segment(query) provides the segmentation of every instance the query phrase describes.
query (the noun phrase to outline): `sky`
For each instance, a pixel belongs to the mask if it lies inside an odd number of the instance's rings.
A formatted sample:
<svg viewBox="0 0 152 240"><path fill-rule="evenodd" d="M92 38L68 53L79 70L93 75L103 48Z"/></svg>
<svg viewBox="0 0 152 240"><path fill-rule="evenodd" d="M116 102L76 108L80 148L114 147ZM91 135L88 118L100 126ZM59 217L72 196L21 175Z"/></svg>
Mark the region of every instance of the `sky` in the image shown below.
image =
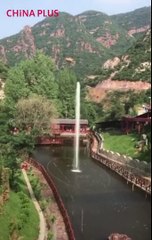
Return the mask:
<svg viewBox="0 0 152 240"><path fill-rule="evenodd" d="M36 10L39 9L49 10L58 9L61 13L62 11L70 13L74 15L81 13L87 10L95 10L103 12L110 15L127 12L132 11L141 7L150 6L150 0L0 0L0 39L12 35L21 31L23 27L27 25L32 26L43 19L42 17L8 17L5 12L9 9L17 10L20 9Z"/></svg>

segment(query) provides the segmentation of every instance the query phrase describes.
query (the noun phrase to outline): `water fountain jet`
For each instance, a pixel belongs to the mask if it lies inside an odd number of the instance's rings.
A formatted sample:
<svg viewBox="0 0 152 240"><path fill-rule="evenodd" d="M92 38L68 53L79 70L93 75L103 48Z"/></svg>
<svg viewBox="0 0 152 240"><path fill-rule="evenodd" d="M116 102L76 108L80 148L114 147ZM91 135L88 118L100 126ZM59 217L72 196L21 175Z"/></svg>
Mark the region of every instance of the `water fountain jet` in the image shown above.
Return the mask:
<svg viewBox="0 0 152 240"><path fill-rule="evenodd" d="M73 167L72 172L75 172L80 173L81 171L79 167L79 147L80 131L80 83L78 82L77 81L76 94L75 111L75 139L74 143L75 147L75 154L73 163Z"/></svg>

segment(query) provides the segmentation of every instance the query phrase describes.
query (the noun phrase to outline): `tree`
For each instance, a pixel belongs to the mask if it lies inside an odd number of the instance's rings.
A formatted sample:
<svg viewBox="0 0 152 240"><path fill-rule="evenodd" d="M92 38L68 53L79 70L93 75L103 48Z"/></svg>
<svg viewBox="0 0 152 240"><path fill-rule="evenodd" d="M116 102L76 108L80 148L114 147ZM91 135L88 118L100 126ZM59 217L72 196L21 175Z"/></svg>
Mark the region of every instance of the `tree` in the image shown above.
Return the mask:
<svg viewBox="0 0 152 240"><path fill-rule="evenodd" d="M50 125L53 118L57 116L57 112L54 106L51 101L41 96L34 95L26 99L20 99L16 105L16 110L14 113L14 118L8 122L3 130L0 127L0 133L2 133L2 136L0 136L0 157L3 161L3 165L10 168L12 171L12 178L13 178L15 170L18 166L18 161L19 159L23 160L27 158L29 153L33 151L35 144L36 138L45 134L50 134ZM14 132L15 126L17 130L18 128L18 132ZM3 115L4 119L7 119L5 115Z"/></svg>
<svg viewBox="0 0 152 240"><path fill-rule="evenodd" d="M52 60L48 57L39 52L37 52L33 59L23 61L16 66L10 69L8 73L8 76L5 87L6 101L13 104L17 102L21 97L25 98L29 96L34 93L35 94L45 96L49 99L56 101L58 96L58 86L55 79L55 66Z"/></svg>
<svg viewBox="0 0 152 240"><path fill-rule="evenodd" d="M40 136L44 135L46 133L50 133L50 128L51 120L57 116L57 112L52 102L44 97L35 95L34 95L26 99L23 99L25 98L19 100L16 106L16 109L15 118L14 118L17 129L19 129L19 132L25 131L26 135L29 134L29 135Z"/></svg>
<svg viewBox="0 0 152 240"><path fill-rule="evenodd" d="M0 62L0 79L1 79L5 80L7 77L8 70L8 66L6 65L1 61Z"/></svg>
<svg viewBox="0 0 152 240"><path fill-rule="evenodd" d="M75 115L75 103L76 85L77 79L75 74L70 69L66 69L61 70L58 75L59 94L59 98L61 106L60 105L61 111L60 109L61 115L62 117L71 118L73 118Z"/></svg>
<svg viewBox="0 0 152 240"><path fill-rule="evenodd" d="M101 121L103 113L102 111L102 107L101 104L99 104L87 101L86 99L81 99L83 100L81 104L81 118L88 119L90 126L93 126L96 122Z"/></svg>
<svg viewBox="0 0 152 240"><path fill-rule="evenodd" d="M136 92L131 90L126 92L116 91L108 94L108 95L104 102L105 112L105 118L108 120L115 120L122 119L120 118L124 115L137 115L135 106L141 105L149 100L148 96L150 95L148 91Z"/></svg>
<svg viewBox="0 0 152 240"><path fill-rule="evenodd" d="M120 120L125 114L124 107L121 103L117 102L115 102L112 106L109 112L108 113L107 120Z"/></svg>

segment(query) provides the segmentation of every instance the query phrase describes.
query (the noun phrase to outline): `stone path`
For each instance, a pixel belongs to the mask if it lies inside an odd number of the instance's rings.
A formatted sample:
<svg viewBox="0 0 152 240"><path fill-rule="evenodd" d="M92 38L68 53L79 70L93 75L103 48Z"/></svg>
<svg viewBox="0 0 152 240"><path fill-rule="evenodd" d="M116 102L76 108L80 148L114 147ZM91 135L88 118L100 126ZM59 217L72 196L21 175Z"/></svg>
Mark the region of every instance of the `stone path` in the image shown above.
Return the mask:
<svg viewBox="0 0 152 240"><path fill-rule="evenodd" d="M28 188L31 198L38 213L40 221L39 229L39 233L38 240L46 240L47 238L47 232L45 219L42 211L39 204L34 195L34 192L33 191L27 175L25 169L22 169L22 172Z"/></svg>

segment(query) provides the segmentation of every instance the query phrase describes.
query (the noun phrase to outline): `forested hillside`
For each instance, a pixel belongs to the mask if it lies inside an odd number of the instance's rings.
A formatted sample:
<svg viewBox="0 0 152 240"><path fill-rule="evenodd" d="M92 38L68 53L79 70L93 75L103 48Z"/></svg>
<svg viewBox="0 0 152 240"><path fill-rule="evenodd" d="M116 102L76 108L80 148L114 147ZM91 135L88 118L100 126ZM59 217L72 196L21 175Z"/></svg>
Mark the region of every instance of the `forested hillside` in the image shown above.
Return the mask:
<svg viewBox="0 0 152 240"><path fill-rule="evenodd" d="M112 79L121 80L128 80L135 81L140 80L148 82L151 82L151 34L151 30L148 30L146 34L144 36L137 40L137 41L126 53L126 58L122 57L120 63L116 68L117 72Z"/></svg>
<svg viewBox="0 0 152 240"><path fill-rule="evenodd" d="M144 35L139 38L125 53L124 55L115 57L111 59L109 59L103 64L102 68L99 69L94 72L94 76L86 78L85 81L86 84L93 87L100 83L104 80L111 79L109 80L130 81L134 82L136 81L151 82L151 31L150 29L146 31Z"/></svg>
<svg viewBox="0 0 152 240"><path fill-rule="evenodd" d="M132 91L140 92L149 90L150 86L150 68L151 64L150 51L151 31L143 27L150 25L149 12L151 8L142 8L129 13L112 16L96 11L88 11L75 16L65 13L60 13L60 17L56 18L48 18L38 23L31 28L27 26L19 33L13 36L0 40L0 56L2 60L0 64L0 76L1 80L0 85L1 100L5 97L5 101L9 107L18 102L22 96L26 98L33 94L44 96L53 101L60 117L65 117L74 118L75 85L77 80L81 82L81 96L82 100L81 109L82 118L86 118L93 122L102 116L103 104L102 99L106 98L109 91L114 92L118 90L127 92ZM135 27L144 29L139 32L143 34L136 40L135 35L128 32ZM111 106L111 98L109 98L109 106ZM10 67L15 64L16 62L16 67ZM143 98L144 102L147 97ZM130 98L129 94L126 98ZM148 97L149 91L146 95Z"/></svg>
<svg viewBox="0 0 152 240"><path fill-rule="evenodd" d="M22 31L15 35L0 40L0 59L5 63L11 66L25 59L31 58L35 53L37 49L42 51L53 59L58 67L62 67L67 66L73 69L80 78L83 79L85 75L91 74L101 67L104 62L108 59L125 53L125 52L136 40L134 33L136 32L144 33L150 25L150 20L149 16L150 8L142 8L132 12L113 16L109 16L101 12L94 11L90 11L74 16L67 13L60 13L60 16L56 18L47 18L32 27L26 26Z"/></svg>
<svg viewBox="0 0 152 240"><path fill-rule="evenodd" d="M127 30L130 35L135 37L136 38L137 38L151 26L150 17L151 19L151 7L142 7L144 8L137 9L133 11L126 13L114 15L111 16L111 18L117 22L122 27Z"/></svg>

